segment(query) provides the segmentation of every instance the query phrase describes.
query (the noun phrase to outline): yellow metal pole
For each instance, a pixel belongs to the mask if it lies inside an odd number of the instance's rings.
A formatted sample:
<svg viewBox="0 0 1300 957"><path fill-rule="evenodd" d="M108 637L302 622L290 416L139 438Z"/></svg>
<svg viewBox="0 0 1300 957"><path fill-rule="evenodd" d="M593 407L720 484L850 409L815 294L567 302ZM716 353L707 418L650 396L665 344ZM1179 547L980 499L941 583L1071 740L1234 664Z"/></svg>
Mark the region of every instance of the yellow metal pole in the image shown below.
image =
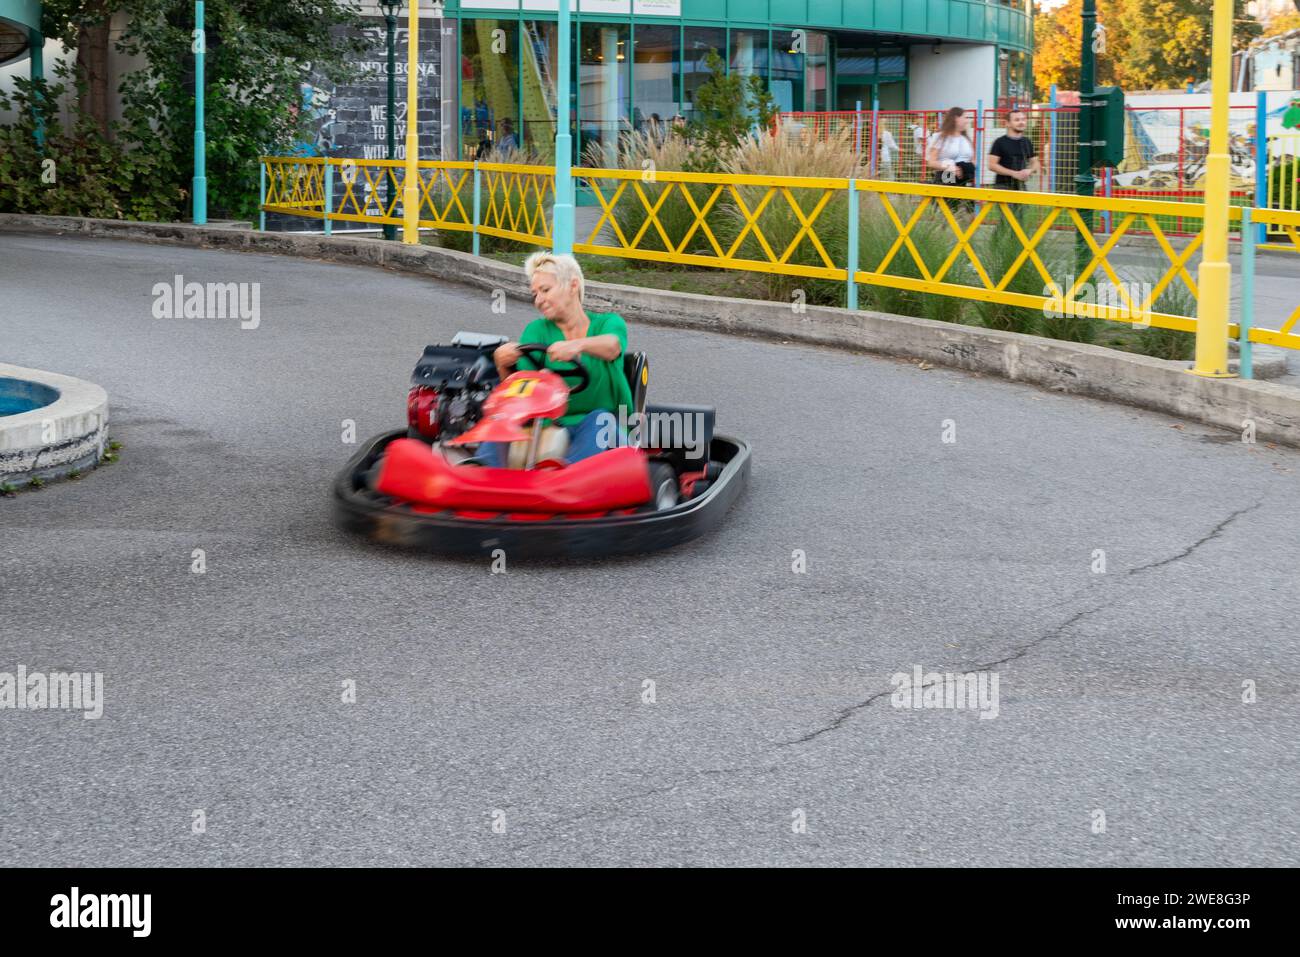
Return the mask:
<svg viewBox="0 0 1300 957"><path fill-rule="evenodd" d="M1233 6L1233 0L1215 0L1213 13L1211 74L1212 100L1210 146L1207 159L1204 199L1204 239L1202 260L1198 272L1199 297L1197 318L1194 374L1207 377L1229 377L1227 330L1229 315L1231 268L1227 258L1229 218L1229 177L1228 132Z"/></svg>
<svg viewBox="0 0 1300 957"><path fill-rule="evenodd" d="M419 244L418 224L420 198L418 164L417 103L419 0L410 0L408 22L408 63L404 185L403 192L403 244Z"/></svg>

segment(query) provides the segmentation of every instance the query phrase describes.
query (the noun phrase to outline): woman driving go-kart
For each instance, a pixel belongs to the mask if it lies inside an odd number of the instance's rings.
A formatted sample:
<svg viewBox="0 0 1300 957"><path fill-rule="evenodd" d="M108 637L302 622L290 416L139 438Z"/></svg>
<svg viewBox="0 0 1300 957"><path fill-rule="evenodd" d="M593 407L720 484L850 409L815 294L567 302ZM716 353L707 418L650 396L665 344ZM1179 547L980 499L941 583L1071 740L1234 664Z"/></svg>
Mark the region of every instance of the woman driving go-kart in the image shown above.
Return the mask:
<svg viewBox="0 0 1300 957"><path fill-rule="evenodd" d="M584 277L574 257L543 252L530 256L524 266L540 316L528 324L517 343L497 333L461 331L448 343L426 344L406 389L405 426L377 435L358 450L336 479L334 490L338 523L377 542L420 548L435 554L588 557L656 551L695 539L721 524L744 487L750 468L749 444L716 432L714 406L647 401L648 363L644 353L627 351L626 323L614 313L588 313L584 308Z"/></svg>
<svg viewBox="0 0 1300 957"><path fill-rule="evenodd" d="M515 367L525 370L549 369L568 380L578 379L572 383L566 413L553 423L566 434L550 430L546 456L574 463L622 443L624 438L618 427L620 407L630 414L634 400L621 363L627 344L626 322L616 313L587 313L583 306L585 281L580 267L574 256L541 251L529 256L524 266L540 317L527 324L518 342L508 342L498 346L492 357L503 381ZM482 442L473 460L487 466L504 467L508 460L510 443Z"/></svg>

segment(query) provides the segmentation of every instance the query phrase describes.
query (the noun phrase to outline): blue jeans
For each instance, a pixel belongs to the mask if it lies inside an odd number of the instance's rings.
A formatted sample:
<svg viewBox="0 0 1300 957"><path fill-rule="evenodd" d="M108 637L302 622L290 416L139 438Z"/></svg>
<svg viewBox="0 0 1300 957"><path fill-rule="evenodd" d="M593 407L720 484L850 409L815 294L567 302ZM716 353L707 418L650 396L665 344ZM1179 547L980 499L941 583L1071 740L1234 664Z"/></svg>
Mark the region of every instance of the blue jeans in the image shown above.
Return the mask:
<svg viewBox="0 0 1300 957"><path fill-rule="evenodd" d="M570 464L592 456L608 449L623 445L627 435L617 428L617 417L607 410L595 410L587 414L577 425L564 427L569 435L569 447L564 459ZM485 442L480 444L474 457L488 467L505 467L510 443L498 442ZM613 444L608 443L612 437Z"/></svg>

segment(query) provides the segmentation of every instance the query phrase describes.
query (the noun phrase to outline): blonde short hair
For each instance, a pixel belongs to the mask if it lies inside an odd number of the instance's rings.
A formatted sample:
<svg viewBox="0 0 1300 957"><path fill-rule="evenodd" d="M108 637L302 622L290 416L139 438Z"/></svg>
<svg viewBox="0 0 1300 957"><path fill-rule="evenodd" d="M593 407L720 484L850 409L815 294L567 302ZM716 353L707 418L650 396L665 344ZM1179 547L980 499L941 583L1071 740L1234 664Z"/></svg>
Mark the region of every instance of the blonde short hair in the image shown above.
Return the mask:
<svg viewBox="0 0 1300 957"><path fill-rule="evenodd" d="M581 267L575 258L569 254L557 254L546 251L539 251L529 255L524 264L526 276L530 281L536 272L545 271L554 273L558 281L567 288L575 278L578 283L578 297L580 303L584 301L585 291L585 279Z"/></svg>

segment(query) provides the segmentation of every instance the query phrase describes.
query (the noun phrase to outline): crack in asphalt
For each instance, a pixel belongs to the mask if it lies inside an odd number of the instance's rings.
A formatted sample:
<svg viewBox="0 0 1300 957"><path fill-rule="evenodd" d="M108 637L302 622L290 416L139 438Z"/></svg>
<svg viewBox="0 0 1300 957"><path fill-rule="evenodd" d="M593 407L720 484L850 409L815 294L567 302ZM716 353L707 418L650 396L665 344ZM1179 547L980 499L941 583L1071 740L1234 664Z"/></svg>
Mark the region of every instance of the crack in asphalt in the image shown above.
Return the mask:
<svg viewBox="0 0 1300 957"><path fill-rule="evenodd" d="M1208 533L1178 554L1159 561L1129 569L1126 574L1130 576L1136 574L1173 563L1187 557L1203 545L1220 536L1226 528L1243 515L1258 509L1263 505L1265 500L1261 499L1254 504L1234 511L1224 519Z"/></svg>
<svg viewBox="0 0 1300 957"><path fill-rule="evenodd" d="M1071 626L1107 606L1105 602L1077 612L1067 619L1005 657L970 667L953 669L953 673L963 673L986 670L1022 658L1035 648L1047 641L1061 637ZM1125 577L1168 565L1186 558L1202 546L1218 537L1234 522L1242 516L1258 509L1265 503L1263 498L1252 505L1238 509L1231 513L1206 534L1179 553L1168 558L1126 570ZM856 714L882 698L892 696L893 689L874 693L863 700L838 711L830 721L800 737L775 743L778 749L807 743L840 727ZM923 689L937 683L922 684ZM1105 588L1105 581L1097 583Z"/></svg>
<svg viewBox="0 0 1300 957"><path fill-rule="evenodd" d="M1105 607L1104 603L1094 607L1077 612L1069 618L1023 646L1006 657L971 667L954 669L954 673L987 670L995 666L1019 659L1041 643L1060 636L1070 627L1083 618ZM806 743L824 734L837 729L855 714L880 699L894 695L894 690L887 690L873 694L864 700L838 712L830 722L798 738L777 743L777 747L782 748ZM921 685L923 689L938 683L931 682Z"/></svg>

